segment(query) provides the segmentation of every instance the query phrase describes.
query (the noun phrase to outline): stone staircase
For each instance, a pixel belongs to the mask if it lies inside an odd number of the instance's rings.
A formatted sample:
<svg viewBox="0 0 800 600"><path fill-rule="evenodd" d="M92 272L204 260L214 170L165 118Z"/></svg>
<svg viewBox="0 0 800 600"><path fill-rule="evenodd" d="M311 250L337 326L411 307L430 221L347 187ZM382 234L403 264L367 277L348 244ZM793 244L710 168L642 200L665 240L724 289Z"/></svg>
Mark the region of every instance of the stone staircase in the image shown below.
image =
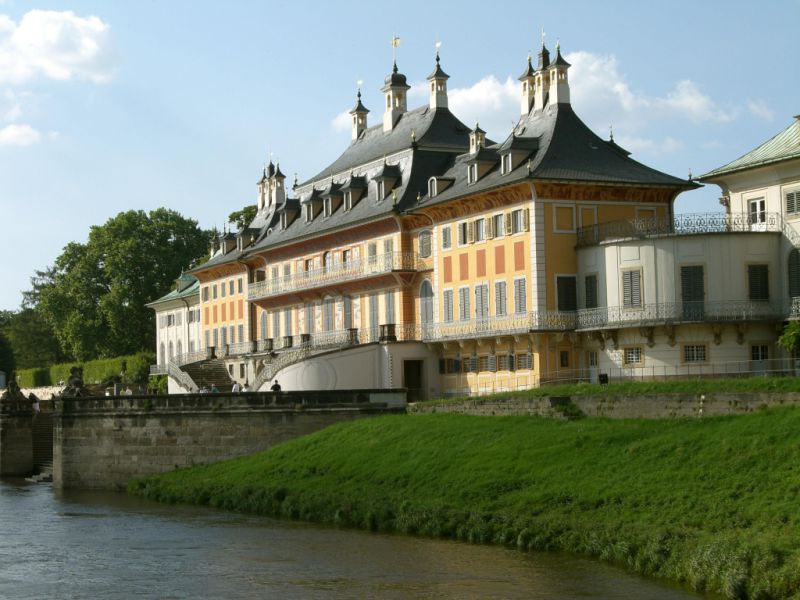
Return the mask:
<svg viewBox="0 0 800 600"><path fill-rule="evenodd" d="M233 382L230 377L223 361L219 359L211 359L184 365L180 367L194 382L199 390L205 387L211 389L215 385L220 392L230 392Z"/></svg>

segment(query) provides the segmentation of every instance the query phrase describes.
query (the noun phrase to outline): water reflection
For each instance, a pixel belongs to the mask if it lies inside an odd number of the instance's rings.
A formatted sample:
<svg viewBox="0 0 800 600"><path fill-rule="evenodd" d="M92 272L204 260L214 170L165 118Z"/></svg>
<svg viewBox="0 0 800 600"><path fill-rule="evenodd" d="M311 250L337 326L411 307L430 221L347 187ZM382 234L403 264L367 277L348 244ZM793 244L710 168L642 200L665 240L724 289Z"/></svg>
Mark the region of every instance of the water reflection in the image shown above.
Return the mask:
<svg viewBox="0 0 800 600"><path fill-rule="evenodd" d="M333 529L187 507L170 507L114 494L87 492L55 493L48 485L31 485L15 480L1 480L0 493L0 598L34 599L45 598L265 598L310 599L349 598L491 598L559 600L593 598L662 600L697 597L681 590L645 580L600 563L559 554L524 554L508 549Z"/></svg>

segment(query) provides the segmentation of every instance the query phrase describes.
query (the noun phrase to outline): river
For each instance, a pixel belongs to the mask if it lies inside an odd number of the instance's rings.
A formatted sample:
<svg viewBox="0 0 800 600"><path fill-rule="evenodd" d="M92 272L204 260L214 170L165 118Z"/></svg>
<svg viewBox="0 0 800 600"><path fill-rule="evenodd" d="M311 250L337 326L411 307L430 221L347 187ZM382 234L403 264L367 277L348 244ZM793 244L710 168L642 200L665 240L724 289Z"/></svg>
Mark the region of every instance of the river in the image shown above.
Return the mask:
<svg viewBox="0 0 800 600"><path fill-rule="evenodd" d="M17 479L0 479L0 599L125 599L130 598L193 599L229 599L274 598L286 599L421 598L585 599L589 598L670 600L699 597L659 582L650 581L598 562L555 553L526 554L509 549L328 528L191 507L161 505L116 494L93 492L57 492L45 484L29 484Z"/></svg>

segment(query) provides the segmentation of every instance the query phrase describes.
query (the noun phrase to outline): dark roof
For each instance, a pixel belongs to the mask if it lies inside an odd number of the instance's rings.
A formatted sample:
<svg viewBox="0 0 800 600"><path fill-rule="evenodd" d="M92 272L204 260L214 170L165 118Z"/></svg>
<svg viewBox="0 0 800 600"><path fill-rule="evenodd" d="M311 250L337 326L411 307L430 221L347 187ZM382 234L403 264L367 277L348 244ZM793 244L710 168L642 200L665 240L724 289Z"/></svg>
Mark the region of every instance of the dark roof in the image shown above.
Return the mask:
<svg viewBox="0 0 800 600"><path fill-rule="evenodd" d="M533 111L521 120L515 130L513 142L508 139L494 149L502 151L511 146L528 146L528 160L523 159L510 173L500 174L498 154L497 164L474 184L467 184L466 166L475 161L471 154L460 155L449 170L441 176L455 179L454 184L435 197L422 199L425 204L446 202L482 191L519 182L530 178L546 180L670 187L678 189L693 189L697 184L658 171L629 158L624 150L615 148L592 132L576 115L569 104L552 104L541 110Z"/></svg>
<svg viewBox="0 0 800 600"><path fill-rule="evenodd" d="M539 139L536 137L521 137L517 136L513 133L499 146L498 151L500 154L510 151L523 151L532 152L538 149L539 145Z"/></svg>
<svg viewBox="0 0 800 600"><path fill-rule="evenodd" d="M384 132L382 122L369 128L356 140L332 163L323 169L317 175L297 186L301 188L313 182L354 169L359 166L411 148L412 144L412 131L415 132L417 146L421 149L438 149L461 153L468 144L469 129L448 110L443 107L432 111L428 106L424 106L402 114L391 131Z"/></svg>
<svg viewBox="0 0 800 600"><path fill-rule="evenodd" d="M357 93L357 103L355 107L351 110L349 114L360 113L366 113L371 112L361 103L361 93L360 88Z"/></svg>
<svg viewBox="0 0 800 600"><path fill-rule="evenodd" d="M552 62L550 66L564 66L568 67L571 66L562 56L560 52L560 46L558 43L556 46L556 53L557 51L556 59Z"/></svg>
<svg viewBox="0 0 800 600"><path fill-rule="evenodd" d="M266 172L268 177L272 177L275 173L275 167L271 160L270 159Z"/></svg>
<svg viewBox="0 0 800 600"><path fill-rule="evenodd" d="M729 163L711 171L699 177L699 181L709 181L721 175L758 167L773 163L796 158L800 158L800 114L792 124L769 140L744 155Z"/></svg>
<svg viewBox="0 0 800 600"><path fill-rule="evenodd" d="M355 189L364 189L368 187L365 177L361 176L353 176L351 175L345 183L341 186L340 190L345 191Z"/></svg>
<svg viewBox="0 0 800 600"><path fill-rule="evenodd" d="M373 178L374 180L393 179L399 179L401 176L401 172L398 165L390 165L385 163L381 169Z"/></svg>
<svg viewBox="0 0 800 600"><path fill-rule="evenodd" d="M399 73L397 65L395 60L393 66L392 73L386 76L385 81L385 85L384 89L391 87L402 87L409 88L406 77L404 74Z"/></svg>
<svg viewBox="0 0 800 600"><path fill-rule="evenodd" d="M535 72L532 66L532 59L529 54L527 61L527 65L526 69L518 79L521 81L528 78L532 78L534 76Z"/></svg>
<svg viewBox="0 0 800 600"><path fill-rule="evenodd" d="M440 63L440 58L437 50L436 59L436 63L434 71L427 77L427 80L436 79L449 79L449 75L444 72L441 68Z"/></svg>
<svg viewBox="0 0 800 600"><path fill-rule="evenodd" d="M276 178L279 177L284 178L285 180L285 176L280 170L279 162L276 167L274 175Z"/></svg>
<svg viewBox="0 0 800 600"><path fill-rule="evenodd" d="M474 153L468 155L467 159L467 163L484 162L496 162L498 159L498 155L496 147L481 147Z"/></svg>
<svg viewBox="0 0 800 600"><path fill-rule="evenodd" d="M320 195L322 197L341 196L341 185L331 181L329 185L324 189Z"/></svg>
<svg viewBox="0 0 800 600"><path fill-rule="evenodd" d="M538 55L538 70L546 69L549 65L550 60L549 59L549 52L543 43Z"/></svg>

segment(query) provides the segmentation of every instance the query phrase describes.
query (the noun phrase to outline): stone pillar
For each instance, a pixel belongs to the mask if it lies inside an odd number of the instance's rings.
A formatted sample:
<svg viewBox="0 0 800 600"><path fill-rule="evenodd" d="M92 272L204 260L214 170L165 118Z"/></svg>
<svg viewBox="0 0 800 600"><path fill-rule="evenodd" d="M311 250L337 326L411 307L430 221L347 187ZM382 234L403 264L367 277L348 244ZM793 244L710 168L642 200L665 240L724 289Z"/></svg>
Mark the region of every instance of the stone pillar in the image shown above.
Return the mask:
<svg viewBox="0 0 800 600"><path fill-rule="evenodd" d="M32 474L34 469L33 460L33 439L32 426L33 416L32 403L27 399L18 399L0 399L0 476L23 476Z"/></svg>

